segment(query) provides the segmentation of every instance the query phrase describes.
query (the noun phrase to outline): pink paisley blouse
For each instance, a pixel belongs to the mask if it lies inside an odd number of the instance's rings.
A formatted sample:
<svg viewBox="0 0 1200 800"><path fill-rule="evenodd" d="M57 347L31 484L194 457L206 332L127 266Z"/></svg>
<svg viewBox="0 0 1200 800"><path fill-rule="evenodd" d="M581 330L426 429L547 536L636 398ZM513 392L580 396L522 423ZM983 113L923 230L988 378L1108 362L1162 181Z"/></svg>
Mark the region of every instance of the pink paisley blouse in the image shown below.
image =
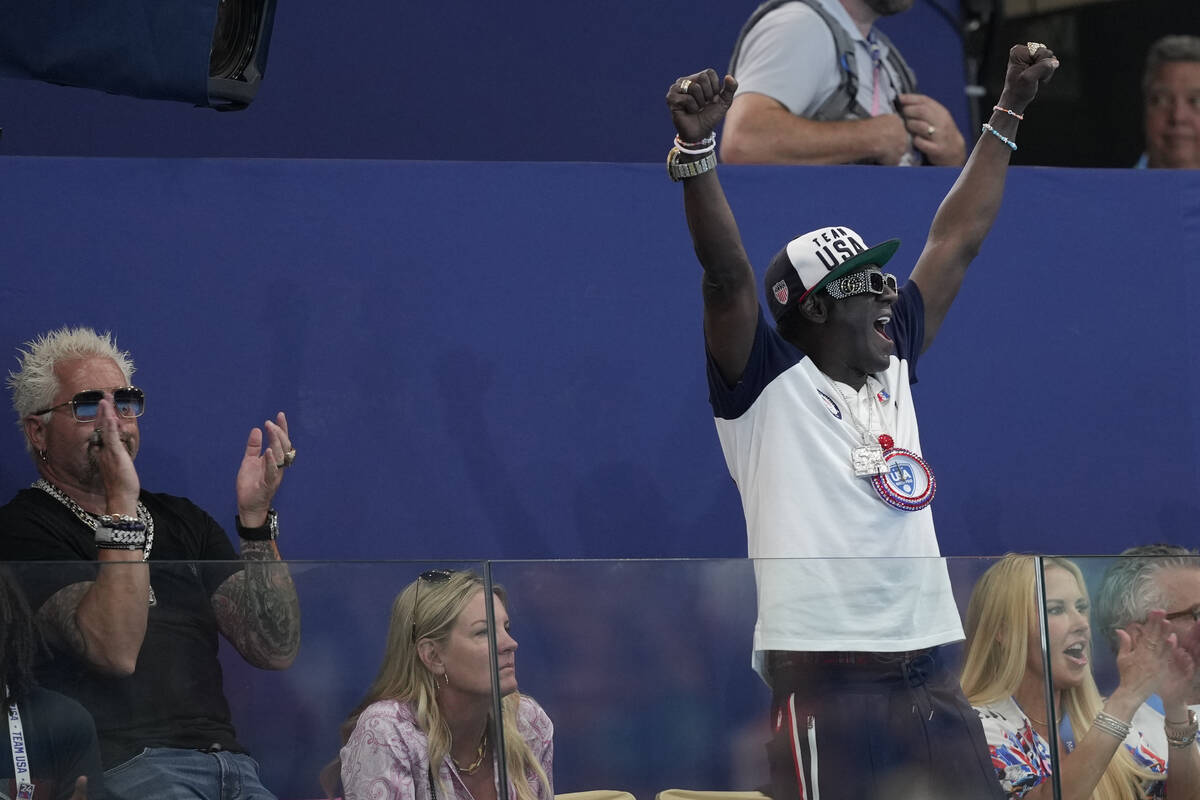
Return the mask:
<svg viewBox="0 0 1200 800"><path fill-rule="evenodd" d="M439 766L435 799L430 785L427 735L419 729L410 705L393 700L382 700L369 705L362 713L351 736L340 752L344 800L474 800L448 755ZM552 800L553 724L544 711L533 699L522 696L518 711L518 729L547 776L549 784L544 786L531 772L527 776L537 796L543 800ZM510 782L510 797L515 799L516 793Z"/></svg>

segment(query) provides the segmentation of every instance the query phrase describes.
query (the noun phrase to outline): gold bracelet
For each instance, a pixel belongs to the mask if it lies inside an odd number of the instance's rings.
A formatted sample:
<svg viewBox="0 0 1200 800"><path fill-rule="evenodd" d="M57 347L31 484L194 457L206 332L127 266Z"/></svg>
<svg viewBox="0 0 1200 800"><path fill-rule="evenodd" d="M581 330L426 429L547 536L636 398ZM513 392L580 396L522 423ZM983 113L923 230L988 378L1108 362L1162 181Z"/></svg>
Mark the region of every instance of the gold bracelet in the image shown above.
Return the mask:
<svg viewBox="0 0 1200 800"><path fill-rule="evenodd" d="M1181 748L1190 746L1196 739L1198 728L1200 728L1194 711L1189 710L1187 723L1172 723L1164 719L1164 730L1169 746Z"/></svg>

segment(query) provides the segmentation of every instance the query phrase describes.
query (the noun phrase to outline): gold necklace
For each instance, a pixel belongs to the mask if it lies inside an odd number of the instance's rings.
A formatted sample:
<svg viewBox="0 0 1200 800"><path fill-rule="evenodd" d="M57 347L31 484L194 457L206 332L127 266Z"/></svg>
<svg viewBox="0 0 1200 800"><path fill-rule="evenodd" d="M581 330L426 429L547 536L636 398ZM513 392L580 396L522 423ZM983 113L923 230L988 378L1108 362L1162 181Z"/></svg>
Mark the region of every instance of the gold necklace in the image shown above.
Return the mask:
<svg viewBox="0 0 1200 800"><path fill-rule="evenodd" d="M1037 719L1027 712L1025 713L1031 721L1038 725L1045 727L1049 724L1048 723ZM1061 722L1062 718L1060 716L1056 722L1056 728Z"/></svg>
<svg viewBox="0 0 1200 800"><path fill-rule="evenodd" d="M471 764L465 767L459 764L455 758L451 755L452 762L461 775L471 775L479 770L483 763L487 741L487 730L486 726L478 748L476 758Z"/></svg>

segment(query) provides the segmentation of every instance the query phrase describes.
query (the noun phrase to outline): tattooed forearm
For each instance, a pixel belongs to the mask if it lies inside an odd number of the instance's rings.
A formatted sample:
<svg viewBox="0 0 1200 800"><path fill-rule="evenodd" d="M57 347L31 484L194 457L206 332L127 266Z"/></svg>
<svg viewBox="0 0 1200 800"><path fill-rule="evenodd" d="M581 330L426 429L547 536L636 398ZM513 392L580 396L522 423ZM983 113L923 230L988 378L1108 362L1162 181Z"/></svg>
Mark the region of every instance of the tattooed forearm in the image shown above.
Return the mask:
<svg viewBox="0 0 1200 800"><path fill-rule="evenodd" d="M44 603L35 615L35 620L49 644L57 649L63 649L87 659L87 641L78 623L76 613L81 600L92 586L94 582L88 581L68 585L59 590Z"/></svg>
<svg viewBox="0 0 1200 800"><path fill-rule="evenodd" d="M147 626L148 573L145 565L140 562L127 568L109 568L101 571L96 581L87 581L71 584L60 589L42 605L35 617L40 628L52 648L74 654L98 670L117 675L130 675L135 669Z"/></svg>
<svg viewBox="0 0 1200 800"><path fill-rule="evenodd" d="M244 568L226 579L211 597L220 630L250 664L265 669L283 669L289 667L298 652L300 639L300 612L297 594L286 564L281 562L272 541L241 541Z"/></svg>

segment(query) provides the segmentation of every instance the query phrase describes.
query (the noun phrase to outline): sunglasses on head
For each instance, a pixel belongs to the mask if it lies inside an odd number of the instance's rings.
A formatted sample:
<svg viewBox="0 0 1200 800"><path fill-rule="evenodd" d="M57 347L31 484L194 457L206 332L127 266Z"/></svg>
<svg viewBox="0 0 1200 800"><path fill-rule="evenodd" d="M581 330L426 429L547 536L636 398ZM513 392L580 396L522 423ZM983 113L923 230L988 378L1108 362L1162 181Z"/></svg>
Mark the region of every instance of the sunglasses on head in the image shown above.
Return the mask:
<svg viewBox="0 0 1200 800"><path fill-rule="evenodd" d="M897 281L894 275L874 270L867 270L852 273L830 282L824 288L829 295L836 299L844 299L851 296L868 293L878 295L884 292L886 288L896 292L897 286Z"/></svg>
<svg viewBox="0 0 1200 800"><path fill-rule="evenodd" d="M454 573L452 570L442 569L432 569L423 572L418 576L417 589L419 599L419 588L422 581L435 584L439 584L444 583L450 580ZM417 598L414 598L413 619L411 634L411 639L414 644L417 640L417 630L416 626L417 610Z"/></svg>
<svg viewBox="0 0 1200 800"><path fill-rule="evenodd" d="M100 403L108 390L92 389L79 392L66 402L34 412L37 416L70 406L75 420L81 422L92 422L98 417ZM145 395L142 389L132 386L111 389L115 408L118 415L127 418L141 417L145 409Z"/></svg>

